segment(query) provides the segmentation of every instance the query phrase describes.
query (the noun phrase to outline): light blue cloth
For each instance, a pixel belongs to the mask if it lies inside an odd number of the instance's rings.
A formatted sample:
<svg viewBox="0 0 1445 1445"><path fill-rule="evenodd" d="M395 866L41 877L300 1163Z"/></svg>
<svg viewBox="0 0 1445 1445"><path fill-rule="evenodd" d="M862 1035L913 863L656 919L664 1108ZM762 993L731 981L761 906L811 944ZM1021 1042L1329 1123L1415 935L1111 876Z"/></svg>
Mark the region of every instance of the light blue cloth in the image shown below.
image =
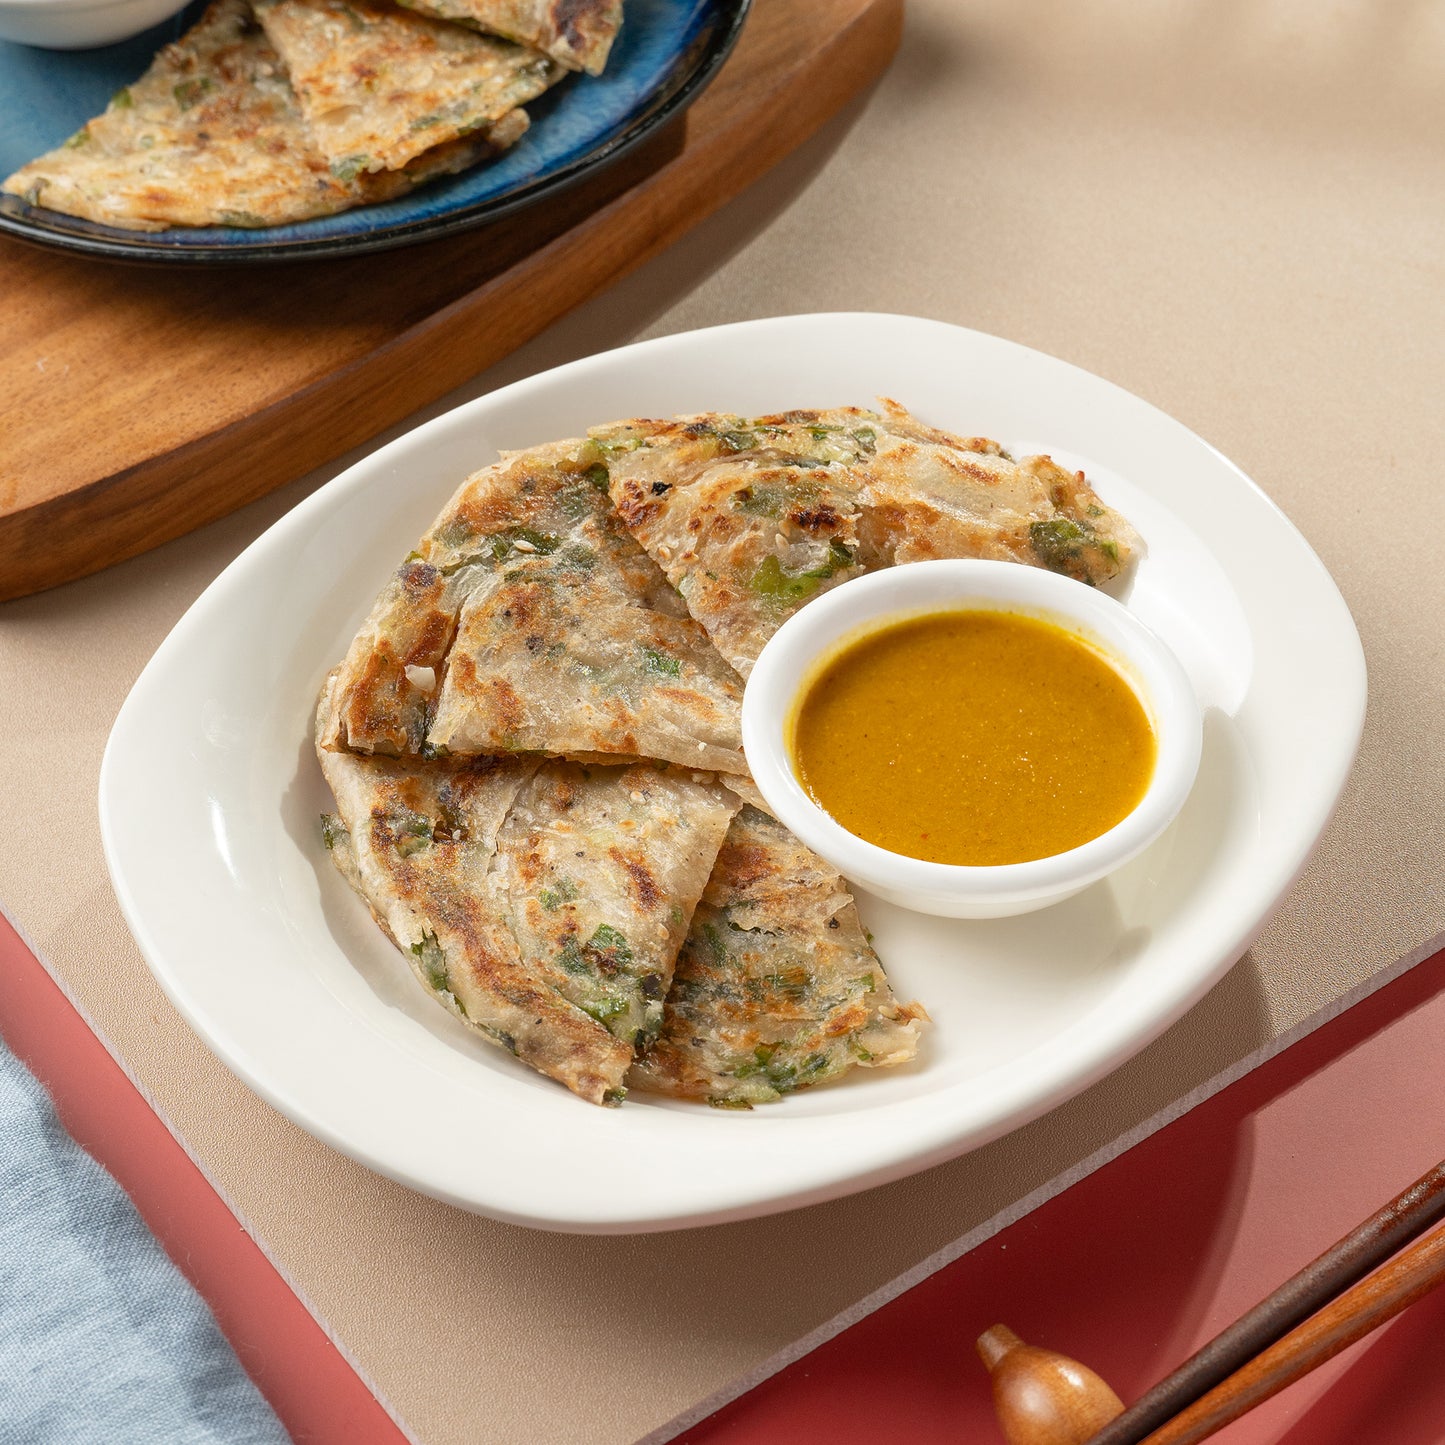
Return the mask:
<svg viewBox="0 0 1445 1445"><path fill-rule="evenodd" d="M288 1436L244 1371L202 1300L166 1256L114 1179L67 1136L38 1082L0 1042L0 1442L8 1445L284 1445Z"/></svg>

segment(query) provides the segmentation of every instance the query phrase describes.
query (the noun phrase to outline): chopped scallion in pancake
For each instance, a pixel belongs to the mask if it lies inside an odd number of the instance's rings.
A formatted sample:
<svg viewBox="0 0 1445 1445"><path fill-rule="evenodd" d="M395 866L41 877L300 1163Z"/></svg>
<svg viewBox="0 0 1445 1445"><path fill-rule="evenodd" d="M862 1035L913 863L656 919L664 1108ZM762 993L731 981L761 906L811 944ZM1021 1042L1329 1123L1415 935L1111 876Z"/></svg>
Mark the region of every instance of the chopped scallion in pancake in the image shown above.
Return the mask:
<svg viewBox="0 0 1445 1445"><path fill-rule="evenodd" d="M987 438L960 438L928 427L891 402L882 414L857 410L797 411L759 418L719 415L615 423L589 433L608 463L610 494L627 526L663 569L728 661L745 676L768 638L797 607L865 570L932 557L987 557L1040 565L1098 585L1126 567L1137 539L1127 522L1102 504L1082 475L1066 473L1043 456L1017 463Z"/></svg>
<svg viewBox="0 0 1445 1445"><path fill-rule="evenodd" d="M653 562L621 527L606 497L606 471L590 444L572 441L515 454L469 478L383 592L344 661L330 746L388 754L464 755L531 752L580 758L647 757L687 766L743 772L739 726L741 684Z"/></svg>
<svg viewBox="0 0 1445 1445"><path fill-rule="evenodd" d="M615 1035L643 1049L659 1032L675 959L739 800L707 775L640 764L624 768L553 762L540 766L517 796L499 836L491 881L525 957L549 960L562 971L559 992Z"/></svg>
<svg viewBox="0 0 1445 1445"><path fill-rule="evenodd" d="M513 759L407 760L336 753L318 746L318 755L338 808L323 830L334 861L434 997L470 1027L593 1103L616 1102L635 1049L657 1034L678 950L738 800L710 775L641 765L600 767ZM330 684L317 712L318 739L328 728Z"/></svg>
<svg viewBox="0 0 1445 1445"><path fill-rule="evenodd" d="M835 1078L858 1066L878 1067L912 1060L926 1014L921 1005L898 1002L858 919L856 907L841 877L770 816L748 805L734 818L679 956L659 1038L632 1068L627 1082L639 1090L707 1100L718 1107L747 1108Z"/></svg>
<svg viewBox="0 0 1445 1445"><path fill-rule="evenodd" d="M384 0L256 0L259 20L285 63L314 140L339 178L399 169L428 150L488 128L541 93L565 72L554 60L526 47L405 10Z"/></svg>
<svg viewBox="0 0 1445 1445"><path fill-rule="evenodd" d="M162 49L143 77L117 93L101 116L91 121L60 148L27 164L4 182L4 189L34 205L131 230L155 231L174 226L266 227L316 218L400 195L432 176L458 171L514 143L526 129L526 113L518 111L464 138L415 156L405 169L375 175L334 173L316 146L303 119L281 61L244 0L216 0L186 35Z"/></svg>

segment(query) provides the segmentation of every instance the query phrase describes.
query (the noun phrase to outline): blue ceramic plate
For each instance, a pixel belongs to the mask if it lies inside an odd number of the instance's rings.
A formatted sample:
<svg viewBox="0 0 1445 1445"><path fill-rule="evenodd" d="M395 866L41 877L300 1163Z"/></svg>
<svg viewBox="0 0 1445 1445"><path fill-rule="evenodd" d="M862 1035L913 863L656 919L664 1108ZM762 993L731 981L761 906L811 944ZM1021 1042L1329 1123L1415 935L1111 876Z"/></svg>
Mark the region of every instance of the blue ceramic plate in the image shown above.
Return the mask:
<svg viewBox="0 0 1445 1445"><path fill-rule="evenodd" d="M28 205L14 196L0 196L0 231L37 243L119 259L189 263L226 263L286 260L379 250L409 244L481 225L547 196L611 163L674 117L698 96L726 58L740 30L751 0L627 0L626 18L602 76L571 75L527 108L533 124L521 142L497 160L424 187L404 197L334 216L257 231L230 227L179 228L157 233L125 231ZM176 37L205 7L198 1L179 16L127 42L91 51L59 53L0 41L0 177L55 147L105 107L112 94L144 72L158 48Z"/></svg>

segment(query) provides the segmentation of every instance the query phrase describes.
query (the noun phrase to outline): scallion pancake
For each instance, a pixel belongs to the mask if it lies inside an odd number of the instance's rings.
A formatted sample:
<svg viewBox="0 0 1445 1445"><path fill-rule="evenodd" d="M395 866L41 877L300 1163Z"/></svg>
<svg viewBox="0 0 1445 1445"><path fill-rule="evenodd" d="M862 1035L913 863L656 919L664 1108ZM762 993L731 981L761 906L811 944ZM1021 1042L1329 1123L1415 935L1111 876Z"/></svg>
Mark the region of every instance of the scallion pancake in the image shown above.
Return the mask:
<svg viewBox="0 0 1445 1445"><path fill-rule="evenodd" d="M927 557L992 557L1045 566L1096 584L1115 576L1126 564L1138 539L1125 521L1101 503L1081 474L1067 474L1043 457L1016 463L993 441L941 433L889 403L885 411L795 411L761 418L715 415L617 423L590 431L607 462L611 495L626 525L668 575L724 656L744 677L771 634L802 604L864 571Z"/></svg>
<svg viewBox="0 0 1445 1445"><path fill-rule="evenodd" d="M858 1066L877 1067L905 1063L915 1056L926 1013L920 1005L899 1003L858 918L856 906L841 877L770 816L749 804L734 818L678 959L660 1036L632 1068L627 1081L635 1089L704 1100L720 1107L747 1108L835 1078Z"/></svg>
<svg viewBox="0 0 1445 1445"><path fill-rule="evenodd" d="M512 455L468 480L384 590L344 661L330 746L386 754L463 755L530 752L584 759L646 757L693 767L743 772L739 726L741 685L655 564L621 526L606 497L606 473L590 443L571 441Z"/></svg>
<svg viewBox="0 0 1445 1445"><path fill-rule="evenodd" d="M406 5L427 15L504 36L546 53L570 69L600 75L622 21L622 0L401 0Z"/></svg>
<svg viewBox="0 0 1445 1445"><path fill-rule="evenodd" d="M339 178L400 169L428 150L488 128L547 89L564 71L555 61L528 48L404 10L386 0L257 0L257 15L286 66L313 138Z"/></svg>
<svg viewBox="0 0 1445 1445"><path fill-rule="evenodd" d="M116 94L104 113L77 132L64 146L31 162L6 180L4 189L35 205L125 229L155 231L174 226L273 226L323 216L400 195L432 176L458 171L514 142L526 129L525 112L515 111L495 125L414 158L406 169L374 175L335 175L308 132L284 67L244 0L217 0L182 38L162 49L143 77Z"/></svg>
<svg viewBox="0 0 1445 1445"><path fill-rule="evenodd" d="M497 860L488 881L501 901L524 958L549 960L561 970L560 993L619 1037L644 1049L661 1028L675 961L739 800L710 775L641 764L623 768L550 761L533 773L514 801L498 839Z"/></svg>
<svg viewBox="0 0 1445 1445"><path fill-rule="evenodd" d="M422 760L359 756L317 748L338 811L323 822L332 858L434 997L470 1027L593 1103L618 1101L635 1048L657 1034L676 956L738 800L708 775L643 766L601 767L512 759ZM330 690L318 708L317 738L329 728Z"/></svg>

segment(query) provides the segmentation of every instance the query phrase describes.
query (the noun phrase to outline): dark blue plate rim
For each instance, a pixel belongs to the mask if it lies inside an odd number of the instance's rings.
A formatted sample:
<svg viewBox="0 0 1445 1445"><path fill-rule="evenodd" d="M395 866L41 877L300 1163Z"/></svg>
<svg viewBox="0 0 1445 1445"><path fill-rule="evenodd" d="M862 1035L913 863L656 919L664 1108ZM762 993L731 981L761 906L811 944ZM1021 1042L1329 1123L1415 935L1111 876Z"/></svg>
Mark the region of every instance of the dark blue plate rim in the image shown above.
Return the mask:
<svg viewBox="0 0 1445 1445"><path fill-rule="evenodd" d="M753 0L719 0L723 21L702 36L692 54L659 83L653 103L616 134L556 170L501 195L466 204L442 216L422 217L345 236L248 242L216 241L179 247L149 239L148 235L81 221L26 204L17 197L0 194L0 232L37 245L118 261L197 266L286 262L372 253L438 239L491 223L550 198L615 163L680 115L702 94L734 50ZM678 82L677 73L691 60L691 67Z"/></svg>

